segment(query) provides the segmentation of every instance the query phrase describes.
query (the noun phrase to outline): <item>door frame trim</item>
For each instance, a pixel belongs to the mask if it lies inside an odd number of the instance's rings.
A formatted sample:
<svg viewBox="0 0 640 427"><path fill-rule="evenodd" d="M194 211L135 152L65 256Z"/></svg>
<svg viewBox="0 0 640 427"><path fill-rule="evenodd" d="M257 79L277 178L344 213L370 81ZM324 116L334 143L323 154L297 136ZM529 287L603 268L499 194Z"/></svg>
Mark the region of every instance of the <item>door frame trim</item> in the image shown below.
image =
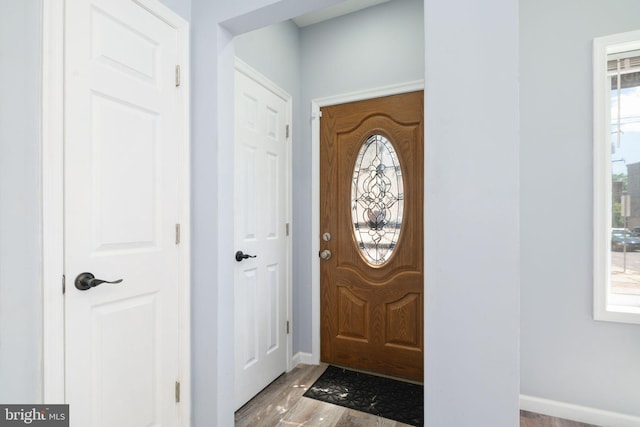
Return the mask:
<svg viewBox="0 0 640 427"><path fill-rule="evenodd" d="M311 323L312 329L312 352L310 356L302 358L302 362L312 364L320 364L320 346L321 342L320 315L320 258L314 255L319 253L320 249L320 154L319 146L320 142L320 123L321 113L320 108L344 103L360 101L387 96L401 94L415 91L424 90L424 80L417 80L408 82L326 97L313 99L311 103L312 163L312 223L310 240L311 244L312 264L311 281L312 303Z"/></svg>
<svg viewBox="0 0 640 427"><path fill-rule="evenodd" d="M286 241L286 257L287 267L285 276L286 308L286 317L289 322L292 329L293 326L292 315L292 234L291 230L292 216L292 156L293 134L293 107L292 96L272 81L255 69L237 57L234 57L234 70L241 73L285 101L287 105L286 110L287 115L286 120L289 125L289 135L286 142L286 186L287 190L286 199L286 210L285 214L287 223L290 224L290 231ZM286 371L288 372L294 367L292 364L292 340L293 334L290 328L290 333L286 337Z"/></svg>
<svg viewBox="0 0 640 427"><path fill-rule="evenodd" d="M41 160L42 216L42 266L43 320L42 334L43 338L43 376L42 389L43 402L54 404L64 404L64 382L65 378L64 361L64 298L61 291L64 272L63 243L63 150L64 40L64 0L52 0L43 2L42 61L42 154Z"/></svg>
<svg viewBox="0 0 640 427"><path fill-rule="evenodd" d="M64 16L65 0L48 0L43 2L42 39L42 98L41 105L42 125L41 180L42 222L41 226L42 246L42 308L43 312L42 337L42 401L51 404L61 404L65 402L64 297L62 291L64 276L64 133ZM189 96L190 90L189 23L157 0L132 0L177 31L179 61L183 76L179 96L179 175L181 242L179 265L179 371L181 386L181 400L179 417L182 426L190 426L191 402L191 384L190 363L191 359L190 318L190 173Z"/></svg>

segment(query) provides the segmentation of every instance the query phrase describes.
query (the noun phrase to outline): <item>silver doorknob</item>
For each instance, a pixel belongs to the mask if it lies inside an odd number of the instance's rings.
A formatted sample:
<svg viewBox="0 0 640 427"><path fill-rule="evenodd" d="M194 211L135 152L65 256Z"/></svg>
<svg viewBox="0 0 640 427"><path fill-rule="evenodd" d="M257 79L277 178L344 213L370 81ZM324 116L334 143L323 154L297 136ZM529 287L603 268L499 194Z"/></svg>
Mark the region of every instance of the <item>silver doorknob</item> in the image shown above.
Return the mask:
<svg viewBox="0 0 640 427"><path fill-rule="evenodd" d="M321 251L319 255L323 260L328 260L330 259L332 255L330 250L326 249L322 251Z"/></svg>

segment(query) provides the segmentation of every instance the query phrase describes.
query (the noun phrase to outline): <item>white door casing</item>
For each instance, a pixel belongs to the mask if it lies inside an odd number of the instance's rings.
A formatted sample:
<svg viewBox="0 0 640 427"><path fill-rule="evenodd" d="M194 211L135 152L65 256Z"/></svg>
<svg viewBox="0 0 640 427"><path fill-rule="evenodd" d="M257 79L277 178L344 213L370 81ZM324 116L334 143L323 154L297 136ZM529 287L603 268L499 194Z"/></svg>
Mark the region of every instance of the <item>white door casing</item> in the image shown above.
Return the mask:
<svg viewBox="0 0 640 427"><path fill-rule="evenodd" d="M240 407L288 368L289 348L287 332L289 305L288 296L290 261L289 247L290 173L289 126L291 114L290 97L244 64L237 60L235 76L235 125L234 230L235 250L257 257L236 261L234 286L235 354L235 409Z"/></svg>
<svg viewBox="0 0 640 427"><path fill-rule="evenodd" d="M45 92L65 98L45 97L44 120L52 132L44 136L43 178L54 178L44 189L44 227L45 317L45 331L65 341L45 341L45 399L49 402L67 402L73 407L71 425L88 426L188 425L189 421L189 270L187 83L176 88L175 71L177 63L187 64L186 23L155 0L87 0L68 2L57 1L45 8L45 28L64 38L49 43L55 48L42 67L52 67L57 78L45 80ZM74 277L87 270L103 280L124 279L121 284L104 284L83 292L74 287ZM53 286L47 274L60 268L66 276L66 292L61 299ZM181 383L181 403L176 404L176 381ZM176 244L176 224L180 224L181 243ZM55 369L64 373L62 377L51 373ZM64 128L64 146L59 128ZM54 199L64 195L64 204Z"/></svg>

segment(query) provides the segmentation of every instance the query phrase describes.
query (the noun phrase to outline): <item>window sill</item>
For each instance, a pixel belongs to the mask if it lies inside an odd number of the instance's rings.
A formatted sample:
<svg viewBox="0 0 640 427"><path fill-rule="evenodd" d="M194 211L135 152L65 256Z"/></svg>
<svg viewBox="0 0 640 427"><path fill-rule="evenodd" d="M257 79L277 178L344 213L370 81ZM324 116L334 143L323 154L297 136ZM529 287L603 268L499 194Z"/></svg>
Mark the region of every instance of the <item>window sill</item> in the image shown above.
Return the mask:
<svg viewBox="0 0 640 427"><path fill-rule="evenodd" d="M596 310L594 314L594 319L600 321L605 321L622 323L633 324L640 324L640 307L625 305L618 305L608 304L606 307Z"/></svg>

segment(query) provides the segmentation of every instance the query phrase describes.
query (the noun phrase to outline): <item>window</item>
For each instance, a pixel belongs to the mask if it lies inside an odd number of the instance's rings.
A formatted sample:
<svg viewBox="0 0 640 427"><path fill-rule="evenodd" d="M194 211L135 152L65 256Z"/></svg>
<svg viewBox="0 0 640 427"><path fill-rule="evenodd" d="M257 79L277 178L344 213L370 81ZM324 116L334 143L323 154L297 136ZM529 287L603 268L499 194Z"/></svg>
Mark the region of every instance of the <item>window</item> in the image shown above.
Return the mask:
<svg viewBox="0 0 640 427"><path fill-rule="evenodd" d="M402 177L402 172L398 158L391 142L384 135L372 135L365 141L360 150L353 173L351 198L352 202L352 215L354 235L363 257L369 264L377 266L382 265L390 258L396 246L402 224L404 205L404 189Z"/></svg>
<svg viewBox="0 0 640 427"><path fill-rule="evenodd" d="M640 324L640 31L598 38L594 40L594 290L594 315L596 319Z"/></svg>

